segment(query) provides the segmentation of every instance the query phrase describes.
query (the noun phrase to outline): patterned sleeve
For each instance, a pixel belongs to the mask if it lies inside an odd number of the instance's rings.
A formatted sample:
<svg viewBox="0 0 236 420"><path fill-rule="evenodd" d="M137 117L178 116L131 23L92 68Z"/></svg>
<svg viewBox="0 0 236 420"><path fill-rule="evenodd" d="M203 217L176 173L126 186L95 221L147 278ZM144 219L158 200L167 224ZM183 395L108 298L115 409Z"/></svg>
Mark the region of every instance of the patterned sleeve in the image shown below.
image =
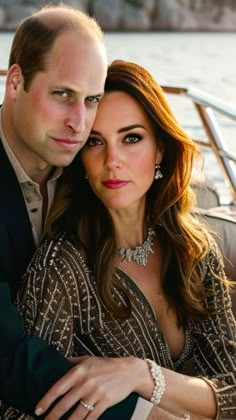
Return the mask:
<svg viewBox="0 0 236 420"><path fill-rule="evenodd" d="M222 257L216 244L213 244L212 249L202 267L202 276L206 287L207 293L204 303L205 307L213 307L214 312L203 321L193 322L193 326L192 335L194 340L193 361L195 374L201 377L207 381L214 391L218 407L218 414L217 419L236 419L236 323L231 307L231 300L228 288L220 279L225 278ZM218 277L214 277L213 272L217 274Z"/></svg>
<svg viewBox="0 0 236 420"><path fill-rule="evenodd" d="M29 334L36 335L42 338L53 346L67 357L73 355L73 321L74 317L73 310L73 306L69 293L71 289L68 285L70 274L70 267L65 265L64 259L60 249L61 245L60 240L45 241L37 251L23 279L23 285L17 297L17 306L24 318L26 328Z"/></svg>

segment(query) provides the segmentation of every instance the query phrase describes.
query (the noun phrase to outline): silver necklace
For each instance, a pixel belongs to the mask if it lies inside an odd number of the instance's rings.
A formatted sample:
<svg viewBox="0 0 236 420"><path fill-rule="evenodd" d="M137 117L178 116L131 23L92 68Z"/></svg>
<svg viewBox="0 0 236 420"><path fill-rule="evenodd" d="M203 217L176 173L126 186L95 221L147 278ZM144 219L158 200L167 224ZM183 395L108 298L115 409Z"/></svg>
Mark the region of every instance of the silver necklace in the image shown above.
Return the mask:
<svg viewBox="0 0 236 420"><path fill-rule="evenodd" d="M120 248L118 251L119 256L121 256L122 260L126 260L125 259L129 262L133 260L137 262L137 264L142 266L146 266L149 254L154 253L153 246L153 239L156 235L156 231L149 227L147 237L143 244L132 249L133 248Z"/></svg>

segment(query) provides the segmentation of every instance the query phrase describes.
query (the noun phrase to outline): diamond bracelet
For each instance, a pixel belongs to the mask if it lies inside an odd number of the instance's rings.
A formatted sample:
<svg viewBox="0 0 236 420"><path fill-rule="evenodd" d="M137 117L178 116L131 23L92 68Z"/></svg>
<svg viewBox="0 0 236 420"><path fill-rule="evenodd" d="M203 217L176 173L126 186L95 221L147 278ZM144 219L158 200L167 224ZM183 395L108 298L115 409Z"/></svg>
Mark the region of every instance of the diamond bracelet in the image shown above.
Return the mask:
<svg viewBox="0 0 236 420"><path fill-rule="evenodd" d="M153 361L149 359L145 359L145 360L148 364L152 378L154 381L154 387L152 395L150 402L154 405L159 405L162 397L165 391L165 378L159 365L158 365Z"/></svg>

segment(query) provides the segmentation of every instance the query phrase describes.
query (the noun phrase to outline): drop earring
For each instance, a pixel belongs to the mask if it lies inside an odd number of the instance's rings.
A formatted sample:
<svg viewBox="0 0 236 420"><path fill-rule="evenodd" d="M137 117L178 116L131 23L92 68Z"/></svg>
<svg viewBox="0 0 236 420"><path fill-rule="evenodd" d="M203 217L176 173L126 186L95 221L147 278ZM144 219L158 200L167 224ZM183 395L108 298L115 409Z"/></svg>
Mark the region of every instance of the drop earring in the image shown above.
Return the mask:
<svg viewBox="0 0 236 420"><path fill-rule="evenodd" d="M155 164L155 177L154 175L155 180L157 180L163 178L163 175L160 169L160 165L159 164Z"/></svg>

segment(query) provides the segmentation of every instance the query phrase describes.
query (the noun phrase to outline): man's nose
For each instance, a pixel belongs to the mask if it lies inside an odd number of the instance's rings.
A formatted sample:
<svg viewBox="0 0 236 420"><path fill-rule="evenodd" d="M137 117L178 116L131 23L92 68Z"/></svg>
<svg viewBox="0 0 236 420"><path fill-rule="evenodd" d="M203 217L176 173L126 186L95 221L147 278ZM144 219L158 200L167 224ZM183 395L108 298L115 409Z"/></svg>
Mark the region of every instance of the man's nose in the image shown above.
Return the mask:
<svg viewBox="0 0 236 420"><path fill-rule="evenodd" d="M68 114L65 120L65 126L69 128L75 132L75 133L79 133L84 132L85 128L86 114L86 109L84 104L79 102L70 107Z"/></svg>

